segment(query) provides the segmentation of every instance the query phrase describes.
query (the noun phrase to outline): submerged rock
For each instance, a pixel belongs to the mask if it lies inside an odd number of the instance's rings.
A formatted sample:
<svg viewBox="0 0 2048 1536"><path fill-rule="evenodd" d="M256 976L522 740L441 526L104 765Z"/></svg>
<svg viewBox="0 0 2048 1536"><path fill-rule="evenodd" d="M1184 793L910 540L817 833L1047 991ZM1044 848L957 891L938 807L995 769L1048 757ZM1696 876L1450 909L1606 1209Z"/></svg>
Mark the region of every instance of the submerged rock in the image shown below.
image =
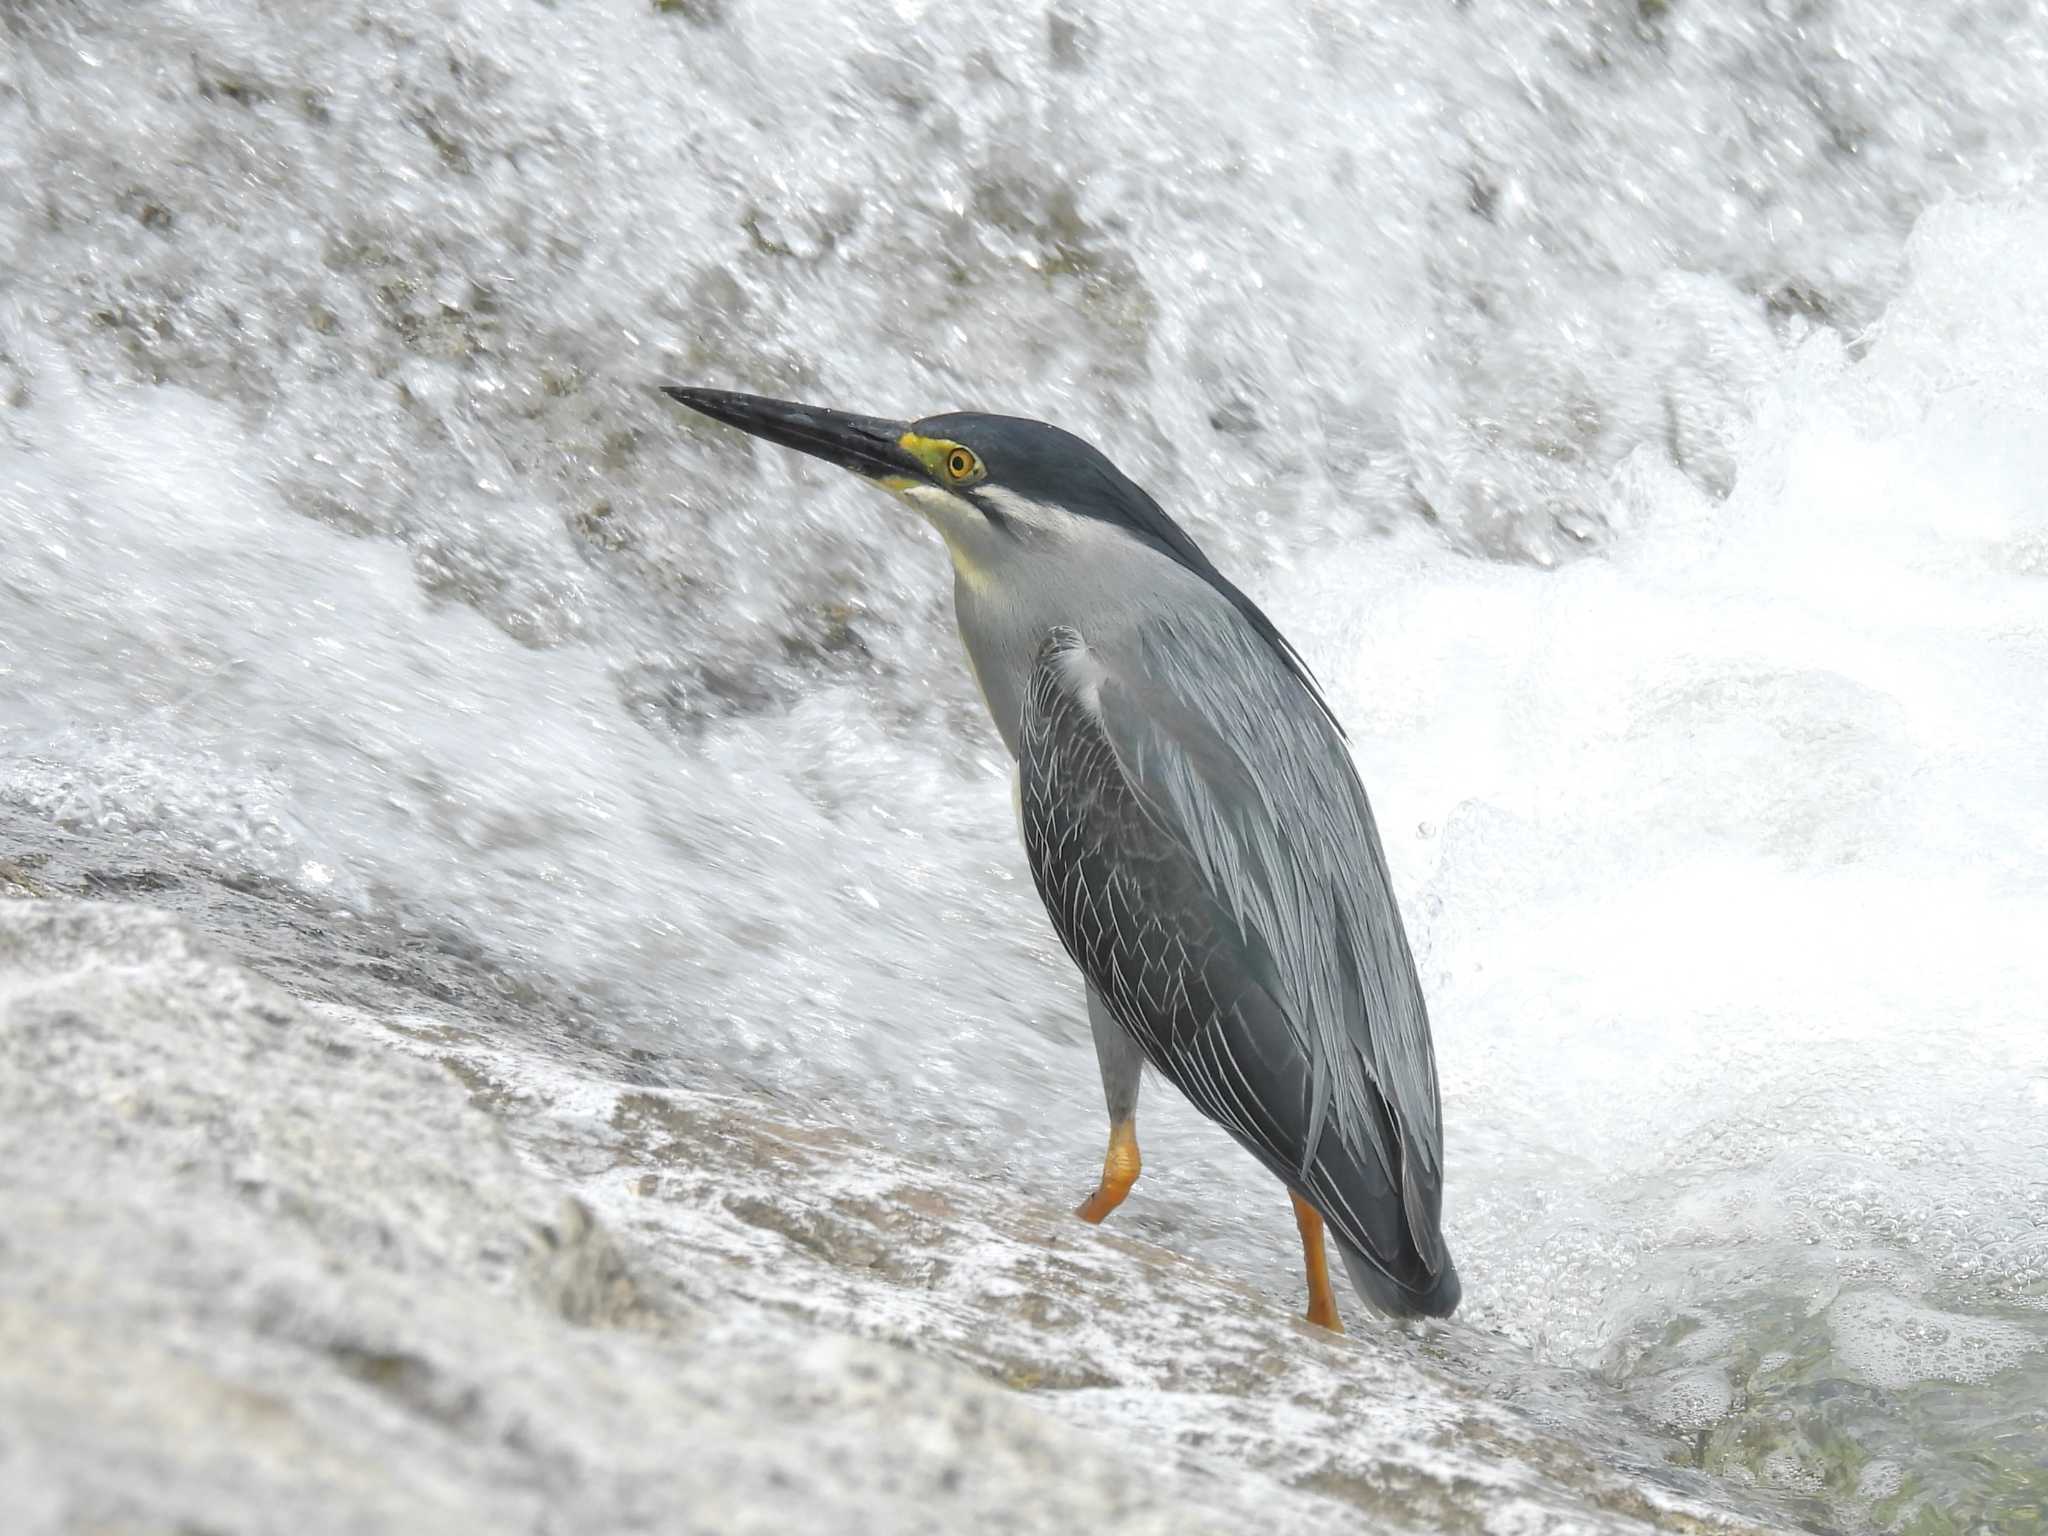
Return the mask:
<svg viewBox="0 0 2048 1536"><path fill-rule="evenodd" d="M628 1088L512 1057L449 1020L302 1002L213 952L173 918L144 908L21 898L0 908L0 1466L16 1533L159 1530L833 1531L1354 1529L1362 1508L1382 1530L1687 1530L1731 1524L1667 1485L1613 1469L1440 1372L1427 1338L1372 1326L1332 1340L1201 1266L1015 1199L995 1182L958 1186L828 1129L787 1125L731 1100Z"/></svg>

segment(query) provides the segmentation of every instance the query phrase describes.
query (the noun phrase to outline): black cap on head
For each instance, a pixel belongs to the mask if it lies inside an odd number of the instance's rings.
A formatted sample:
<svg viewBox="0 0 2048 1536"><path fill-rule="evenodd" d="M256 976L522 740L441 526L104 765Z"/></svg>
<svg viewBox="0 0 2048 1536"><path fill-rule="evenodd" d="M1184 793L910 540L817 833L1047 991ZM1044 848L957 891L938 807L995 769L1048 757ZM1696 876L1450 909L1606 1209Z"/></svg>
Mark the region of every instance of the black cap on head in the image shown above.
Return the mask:
<svg viewBox="0 0 2048 1536"><path fill-rule="evenodd" d="M1182 527L1147 493L1092 444L1060 428L1033 419L957 411L915 421L910 429L922 436L960 442L980 457L990 484L1077 515L1119 527L1152 546L1198 576L1228 599L1296 674L1341 735L1342 731L1310 670L1293 647L1258 606L1219 571Z"/></svg>

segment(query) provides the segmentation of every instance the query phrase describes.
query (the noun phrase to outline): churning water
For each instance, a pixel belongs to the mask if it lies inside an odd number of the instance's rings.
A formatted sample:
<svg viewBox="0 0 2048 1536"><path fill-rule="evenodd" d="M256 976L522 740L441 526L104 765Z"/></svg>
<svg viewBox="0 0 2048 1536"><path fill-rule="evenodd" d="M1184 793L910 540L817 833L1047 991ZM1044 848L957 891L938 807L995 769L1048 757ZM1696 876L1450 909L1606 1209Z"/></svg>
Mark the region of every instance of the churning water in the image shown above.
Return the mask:
<svg viewBox="0 0 2048 1536"><path fill-rule="evenodd" d="M1602 1378L1722 1478L1811 1496L1818 1520L1888 1530L2035 1530L2048 1500L2048 171L2048 17L2030 3L1091 4L1003 7L700 0L271 3L7 0L0 18L0 803L130 867L212 876L389 945L425 987L460 955L483 1018L613 1071L765 1092L927 1158L1068 1200L1092 1179L1103 1127L1077 985L1038 911L1012 830L1007 765L954 652L944 559L908 517L844 477L685 419L648 386L678 378L903 415L968 406L1048 416L1100 441L1264 601L1331 686L1377 806L1434 1010L1448 1130L1447 1226L1468 1284L1461 1325ZM1119 1219L1294 1294L1284 1201L1246 1159L1155 1086L1142 1109L1148 1177ZM234 906L229 941L265 950L263 902Z"/></svg>

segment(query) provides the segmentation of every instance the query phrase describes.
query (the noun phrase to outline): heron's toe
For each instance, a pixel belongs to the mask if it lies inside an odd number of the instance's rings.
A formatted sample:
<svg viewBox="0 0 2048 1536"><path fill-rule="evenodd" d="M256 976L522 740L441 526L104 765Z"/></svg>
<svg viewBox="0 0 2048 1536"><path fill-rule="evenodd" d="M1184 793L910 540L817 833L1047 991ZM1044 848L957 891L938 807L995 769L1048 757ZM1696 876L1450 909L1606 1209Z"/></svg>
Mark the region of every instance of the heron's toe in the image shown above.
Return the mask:
<svg viewBox="0 0 2048 1536"><path fill-rule="evenodd" d="M1140 1174L1142 1163L1135 1135L1134 1120L1123 1120L1113 1127L1100 1181L1095 1192L1078 1207L1076 1213L1080 1218L1091 1223L1099 1223L1121 1204Z"/></svg>

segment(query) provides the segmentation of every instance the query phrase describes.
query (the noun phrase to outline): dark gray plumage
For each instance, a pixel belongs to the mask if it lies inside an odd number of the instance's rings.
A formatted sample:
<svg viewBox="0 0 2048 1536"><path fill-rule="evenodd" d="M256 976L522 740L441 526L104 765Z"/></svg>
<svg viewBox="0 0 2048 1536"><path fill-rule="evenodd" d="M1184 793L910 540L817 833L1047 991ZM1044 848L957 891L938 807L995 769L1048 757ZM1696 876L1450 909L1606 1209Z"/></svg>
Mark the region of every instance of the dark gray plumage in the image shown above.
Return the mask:
<svg viewBox="0 0 2048 1536"><path fill-rule="evenodd" d="M959 630L996 726L1019 765L1019 803L1028 862L1056 933L1084 975L1113 1136L1100 1185L1080 1214L1099 1221L1121 1202L1139 1172L1134 1120L1141 1055L1293 1191L1309 1269L1311 1319L1339 1327L1322 1266L1322 1221L1334 1229L1355 1289L1378 1309L1398 1315L1449 1315L1461 1288L1440 1230L1444 1161L1440 1101L1427 1014L1370 808L1329 705L1293 646L1154 501L1087 443L1041 422L963 412L900 423L708 390L669 390L699 411L863 473L913 503L943 535L954 560Z"/></svg>
<svg viewBox="0 0 2048 1536"><path fill-rule="evenodd" d="M1289 670L1242 632L1200 614L1143 625L1115 649L1095 649L1073 628L1053 629L1037 658L1024 715L1021 796L1027 857L1056 932L1108 1007L1165 1077L1324 1216L1337 1234L1355 1286L1385 1312L1448 1315L1461 1291L1439 1231L1442 1171L1439 1095L1422 1000L1369 809L1341 743Z"/></svg>

